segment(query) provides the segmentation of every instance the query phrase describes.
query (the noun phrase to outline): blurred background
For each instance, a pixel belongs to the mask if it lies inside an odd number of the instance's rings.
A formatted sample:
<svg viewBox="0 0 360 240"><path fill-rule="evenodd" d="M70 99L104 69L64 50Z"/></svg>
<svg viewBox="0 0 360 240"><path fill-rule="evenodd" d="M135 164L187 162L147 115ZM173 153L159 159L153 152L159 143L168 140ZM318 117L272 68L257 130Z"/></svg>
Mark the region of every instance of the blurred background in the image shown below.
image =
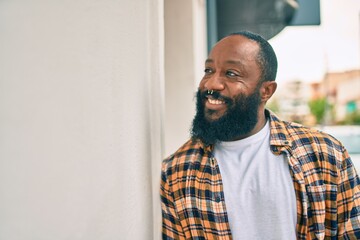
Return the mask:
<svg viewBox="0 0 360 240"><path fill-rule="evenodd" d="M0 5L0 240L57 239L160 239L160 210L159 189L161 161L189 138L189 131L194 112L194 95L203 74L204 61L211 46L228 33L243 30L250 30L261 34L269 40L277 53L279 62L278 78L279 88L268 107L283 118L327 131L342 140L356 164L360 163L359 156L360 58L360 2L356 0L175 0L103 0L52 1L44 0L1 0Z"/></svg>
<svg viewBox="0 0 360 240"><path fill-rule="evenodd" d="M325 1L320 4L321 22L318 26L290 26L286 28L270 40L277 53L280 62L278 80L281 86L271 106L282 115L290 120L297 121L309 125L360 124L360 82L359 77L360 55L359 24L360 18L359 11L360 1L352 1L352 4L346 4L339 1ZM292 47L286 47L290 42Z"/></svg>
<svg viewBox="0 0 360 240"><path fill-rule="evenodd" d="M277 53L279 61L279 74L277 79L280 87L268 107L287 120L298 122L311 127L315 127L327 132L341 140L349 152L356 167L360 172L360 37L360 1L343 2L339 1L320 1L320 11L321 23L317 26L289 26L269 40ZM286 47L289 42L293 47Z"/></svg>

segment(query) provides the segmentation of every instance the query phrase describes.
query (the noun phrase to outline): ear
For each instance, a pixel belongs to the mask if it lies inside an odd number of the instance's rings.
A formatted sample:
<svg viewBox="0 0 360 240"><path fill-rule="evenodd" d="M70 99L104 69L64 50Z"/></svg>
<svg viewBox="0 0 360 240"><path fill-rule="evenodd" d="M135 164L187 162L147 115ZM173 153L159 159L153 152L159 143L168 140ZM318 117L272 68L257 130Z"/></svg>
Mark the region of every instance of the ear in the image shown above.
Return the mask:
<svg viewBox="0 0 360 240"><path fill-rule="evenodd" d="M271 97L273 95L277 88L277 83L274 81L264 81L262 84L260 91L261 95L261 99L263 102L267 102Z"/></svg>

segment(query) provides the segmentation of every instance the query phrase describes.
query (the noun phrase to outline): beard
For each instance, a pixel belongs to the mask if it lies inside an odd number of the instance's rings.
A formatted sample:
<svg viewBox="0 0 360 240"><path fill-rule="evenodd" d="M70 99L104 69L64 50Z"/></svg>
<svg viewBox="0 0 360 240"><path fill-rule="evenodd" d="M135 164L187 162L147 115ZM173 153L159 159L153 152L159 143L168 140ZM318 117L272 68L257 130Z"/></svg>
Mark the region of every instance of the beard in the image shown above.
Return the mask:
<svg viewBox="0 0 360 240"><path fill-rule="evenodd" d="M258 111L261 101L260 93L258 87L251 95L247 96L243 94L239 94L234 100L220 95L217 91L212 94L212 98L224 100L227 108L227 109L223 116L215 120L208 120L206 115L211 115L216 113L212 110L205 109L205 104L207 92L198 90L196 97L196 114L192 123L191 135L193 140L199 139L207 145L214 144L218 141L229 141L234 140L240 136L248 134L255 126L258 120Z"/></svg>

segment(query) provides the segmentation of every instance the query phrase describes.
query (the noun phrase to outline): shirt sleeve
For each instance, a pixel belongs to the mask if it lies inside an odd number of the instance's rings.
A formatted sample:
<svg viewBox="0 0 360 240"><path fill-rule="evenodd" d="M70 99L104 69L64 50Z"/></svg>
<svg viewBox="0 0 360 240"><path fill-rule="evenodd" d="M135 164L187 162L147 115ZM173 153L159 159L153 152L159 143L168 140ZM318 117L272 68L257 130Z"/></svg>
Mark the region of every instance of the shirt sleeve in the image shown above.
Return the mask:
<svg viewBox="0 0 360 240"><path fill-rule="evenodd" d="M338 239L360 239L360 182L359 177L347 151L343 147L343 160L340 169L338 188L337 206L338 210Z"/></svg>
<svg viewBox="0 0 360 240"><path fill-rule="evenodd" d="M161 198L162 220L162 239L185 239L182 227L177 213L176 212L174 204L173 195L170 188L166 174L163 170L162 172L161 177L161 181L160 192Z"/></svg>

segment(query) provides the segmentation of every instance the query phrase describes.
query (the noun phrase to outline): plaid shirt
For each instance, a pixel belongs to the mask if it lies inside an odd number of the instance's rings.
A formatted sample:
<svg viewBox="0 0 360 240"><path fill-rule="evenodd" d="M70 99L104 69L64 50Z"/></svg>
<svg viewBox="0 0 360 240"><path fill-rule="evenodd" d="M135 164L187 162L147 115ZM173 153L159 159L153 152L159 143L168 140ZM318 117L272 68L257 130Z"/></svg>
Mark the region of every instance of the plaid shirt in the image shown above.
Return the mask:
<svg viewBox="0 0 360 240"><path fill-rule="evenodd" d="M271 130L270 146L273 153L277 155L286 154L295 190L297 203L297 221L296 230L298 239L360 239L360 181L348 154L341 143L329 135L316 130L309 129L294 123L281 121L271 113L266 112L270 120ZM163 161L161 181L161 200L163 221L162 228L163 239L232 239L225 203L221 176L217 162L212 153L212 146L205 146L199 141L193 141L189 140L175 153Z"/></svg>

